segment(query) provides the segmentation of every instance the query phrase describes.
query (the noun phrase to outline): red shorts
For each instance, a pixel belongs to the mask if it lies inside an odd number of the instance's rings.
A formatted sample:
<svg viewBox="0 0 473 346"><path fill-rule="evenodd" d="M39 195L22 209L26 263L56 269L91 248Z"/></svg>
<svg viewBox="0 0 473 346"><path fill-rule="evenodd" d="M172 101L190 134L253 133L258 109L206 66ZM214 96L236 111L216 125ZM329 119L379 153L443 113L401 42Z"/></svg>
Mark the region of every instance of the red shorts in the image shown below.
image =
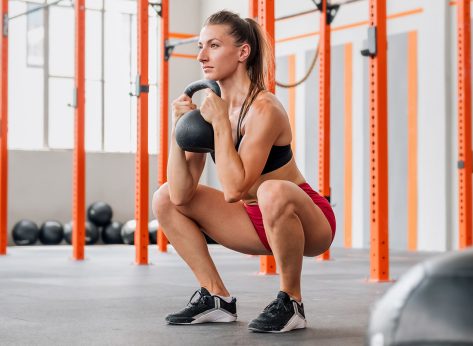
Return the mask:
<svg viewBox="0 0 473 346"><path fill-rule="evenodd" d="M315 191L311 187L307 182L302 184L298 185L313 201L321 210L327 219L331 227L332 233L332 242L335 236L336 224L335 216L330 204L327 199L320 195ZM264 227L263 222L261 211L257 204L253 205L248 205L244 204L247 213L250 218L261 241L266 248L271 251L270 245L269 245Z"/></svg>

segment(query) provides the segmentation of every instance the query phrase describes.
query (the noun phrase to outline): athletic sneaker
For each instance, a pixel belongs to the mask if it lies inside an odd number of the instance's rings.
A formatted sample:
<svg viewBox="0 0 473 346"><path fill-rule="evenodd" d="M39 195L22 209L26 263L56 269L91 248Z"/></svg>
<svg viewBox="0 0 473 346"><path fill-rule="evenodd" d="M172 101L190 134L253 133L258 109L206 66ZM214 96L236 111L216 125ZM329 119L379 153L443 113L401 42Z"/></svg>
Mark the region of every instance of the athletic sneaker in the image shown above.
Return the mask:
<svg viewBox="0 0 473 346"><path fill-rule="evenodd" d="M165 319L170 324L194 324L210 322L232 322L237 319L236 306L236 298L233 297L230 303L228 303L219 296L211 295L208 290L202 287L193 294L186 307L177 313L169 314Z"/></svg>
<svg viewBox="0 0 473 346"><path fill-rule="evenodd" d="M287 293L280 291L277 296L277 298L268 305L258 317L250 322L248 326L249 329L256 332L261 332L280 333L287 332L294 329L301 329L306 327L306 322L303 304L299 303L292 299L290 297Z"/></svg>

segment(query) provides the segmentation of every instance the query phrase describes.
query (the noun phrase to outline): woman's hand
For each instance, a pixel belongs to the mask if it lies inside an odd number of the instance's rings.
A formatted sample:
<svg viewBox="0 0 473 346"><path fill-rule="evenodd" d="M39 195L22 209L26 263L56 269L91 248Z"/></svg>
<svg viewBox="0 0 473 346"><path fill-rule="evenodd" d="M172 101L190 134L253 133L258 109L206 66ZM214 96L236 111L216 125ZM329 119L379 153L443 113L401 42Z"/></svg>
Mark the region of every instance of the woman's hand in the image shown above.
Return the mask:
<svg viewBox="0 0 473 346"><path fill-rule="evenodd" d="M202 104L200 108L201 113L204 119L208 122L213 125L217 122L224 119L228 120L228 106L226 102L209 89L207 89L207 95Z"/></svg>
<svg viewBox="0 0 473 346"><path fill-rule="evenodd" d="M187 94L183 94L180 96L172 102L172 110L173 128L174 128L177 122L180 117L188 112L197 108L197 107L193 102L192 104L192 100Z"/></svg>

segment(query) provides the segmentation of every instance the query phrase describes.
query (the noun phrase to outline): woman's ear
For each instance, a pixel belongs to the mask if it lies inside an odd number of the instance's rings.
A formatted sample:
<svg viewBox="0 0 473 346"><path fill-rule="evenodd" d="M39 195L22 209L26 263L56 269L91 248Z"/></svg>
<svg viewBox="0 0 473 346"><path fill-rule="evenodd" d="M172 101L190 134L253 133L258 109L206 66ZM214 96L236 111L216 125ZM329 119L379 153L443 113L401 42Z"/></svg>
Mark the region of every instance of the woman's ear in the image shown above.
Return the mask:
<svg viewBox="0 0 473 346"><path fill-rule="evenodd" d="M240 51L239 62L245 62L248 58L250 54L251 50L251 48L249 44L248 43L244 43L240 48Z"/></svg>

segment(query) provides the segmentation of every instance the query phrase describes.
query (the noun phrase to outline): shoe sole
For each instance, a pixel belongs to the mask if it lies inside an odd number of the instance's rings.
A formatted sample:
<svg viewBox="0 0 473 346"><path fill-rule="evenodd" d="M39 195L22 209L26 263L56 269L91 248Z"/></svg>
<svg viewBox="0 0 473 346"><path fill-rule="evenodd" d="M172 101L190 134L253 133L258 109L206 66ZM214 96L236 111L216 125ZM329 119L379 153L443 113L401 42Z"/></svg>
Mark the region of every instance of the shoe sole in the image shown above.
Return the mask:
<svg viewBox="0 0 473 346"><path fill-rule="evenodd" d="M193 321L189 322L174 322L168 321L169 324L188 325L194 324L209 323L227 323L236 321L237 316L225 311L219 309L209 311L199 315Z"/></svg>
<svg viewBox="0 0 473 346"><path fill-rule="evenodd" d="M252 327L249 327L249 330L256 332L269 333L283 333L291 331L291 330L302 329L306 328L307 324L306 320L301 317L297 314L295 314L281 330L265 330Z"/></svg>

